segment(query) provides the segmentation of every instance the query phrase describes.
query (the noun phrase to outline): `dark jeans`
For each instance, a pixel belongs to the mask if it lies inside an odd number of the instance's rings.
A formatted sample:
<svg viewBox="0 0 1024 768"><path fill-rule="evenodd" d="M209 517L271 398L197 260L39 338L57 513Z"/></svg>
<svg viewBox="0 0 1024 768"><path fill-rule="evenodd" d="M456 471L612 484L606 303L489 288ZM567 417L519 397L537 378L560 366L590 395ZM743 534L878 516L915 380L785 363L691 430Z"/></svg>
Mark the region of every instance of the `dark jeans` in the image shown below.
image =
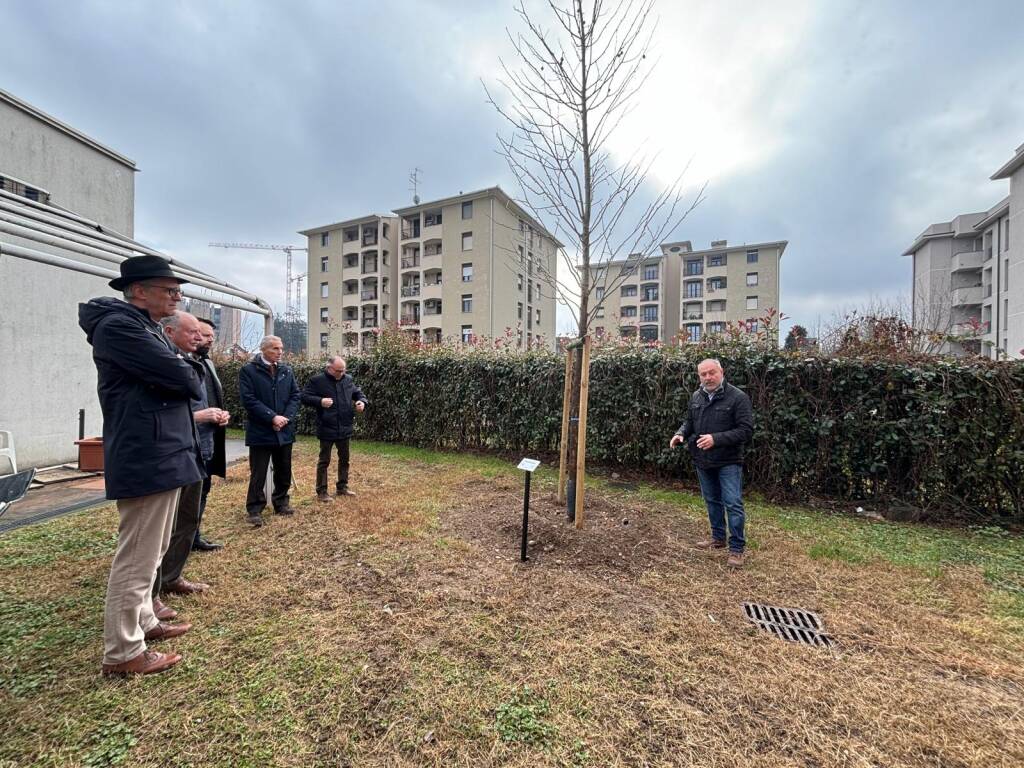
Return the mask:
<svg viewBox="0 0 1024 768"><path fill-rule="evenodd" d="M202 518L205 511L208 496L211 489L212 481L212 477L209 472L210 462L204 459L205 468L207 476L202 482L202 487L199 510L194 540L194 544L198 544L201 537L200 527Z"/></svg>
<svg viewBox="0 0 1024 768"><path fill-rule="evenodd" d="M728 544L730 552L743 552L745 548L744 527L745 515L742 497L742 465L735 464L716 468L703 469L698 467L697 472L704 500L707 508L712 538L717 541L726 541L726 513L728 516Z"/></svg>
<svg viewBox="0 0 1024 768"><path fill-rule="evenodd" d="M327 483L328 469L331 461L332 449L336 448L338 455L337 480L336 489L340 490L348 485L350 455L349 446L349 438L335 440L320 440L320 449L316 479L316 491L318 495L327 493Z"/></svg>
<svg viewBox="0 0 1024 768"><path fill-rule="evenodd" d="M292 444L277 446L249 446L250 480L246 503L247 513L251 515L260 515L267 504L265 488L268 465L273 458L273 481L272 502L274 510L280 510L289 506L289 493L292 475L291 468Z"/></svg>
<svg viewBox="0 0 1024 768"><path fill-rule="evenodd" d="M181 576L192 547L199 521L199 512L203 481L197 481L196 483L183 487L175 515L175 519L168 547L158 568L153 588L153 597L157 596L162 586L174 581Z"/></svg>

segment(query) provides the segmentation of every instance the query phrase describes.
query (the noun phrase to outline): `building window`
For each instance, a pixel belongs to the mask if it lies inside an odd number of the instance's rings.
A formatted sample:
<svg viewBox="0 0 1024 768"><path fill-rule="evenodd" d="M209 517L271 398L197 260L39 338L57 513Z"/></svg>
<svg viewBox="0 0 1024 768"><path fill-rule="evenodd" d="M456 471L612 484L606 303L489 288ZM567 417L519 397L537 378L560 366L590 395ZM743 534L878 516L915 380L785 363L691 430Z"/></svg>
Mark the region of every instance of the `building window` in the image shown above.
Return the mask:
<svg viewBox="0 0 1024 768"><path fill-rule="evenodd" d="M645 265L643 271L643 280L658 280L659 268L657 264L654 265Z"/></svg>
<svg viewBox="0 0 1024 768"><path fill-rule="evenodd" d="M467 313L472 312L472 294L464 294L461 298L462 313Z"/></svg>
<svg viewBox="0 0 1024 768"><path fill-rule="evenodd" d="M685 273L687 275L703 275L703 260L686 260Z"/></svg>
<svg viewBox="0 0 1024 768"><path fill-rule="evenodd" d="M523 278L522 274L518 274L517 277L517 289L521 292L523 289Z"/></svg>
<svg viewBox="0 0 1024 768"><path fill-rule="evenodd" d="M327 247L329 244L329 232L321 232L321 241L320 243L321 247Z"/></svg>
<svg viewBox="0 0 1024 768"><path fill-rule="evenodd" d="M632 285L630 286L622 286L620 290L620 297L637 297L637 286Z"/></svg>
<svg viewBox="0 0 1024 768"><path fill-rule="evenodd" d="M542 284L538 281L536 288L536 296L538 300L542 297Z"/></svg>
<svg viewBox="0 0 1024 768"><path fill-rule="evenodd" d="M759 253L758 249L751 249L746 251L746 260L748 264L758 263L759 257Z"/></svg>
<svg viewBox="0 0 1024 768"><path fill-rule="evenodd" d="M620 311L621 317L637 317L637 308L634 306L623 306Z"/></svg>
<svg viewBox="0 0 1024 768"><path fill-rule="evenodd" d="M473 214L473 201L467 201L462 203L462 219L464 220L472 218Z"/></svg>
<svg viewBox="0 0 1024 768"><path fill-rule="evenodd" d="M685 283L686 295L687 298L699 298L703 296L703 288L702 283L695 281Z"/></svg>
<svg viewBox="0 0 1024 768"><path fill-rule="evenodd" d="M659 292L657 286L644 286L643 295L643 301L659 301Z"/></svg>
<svg viewBox="0 0 1024 768"><path fill-rule="evenodd" d="M520 263L523 262L524 258L524 247L521 245L519 245L518 248L519 255L519 259Z"/></svg>
<svg viewBox="0 0 1024 768"><path fill-rule="evenodd" d="M702 336L702 327L698 324L690 324L686 326L687 341L692 343L696 343L700 341Z"/></svg>
<svg viewBox="0 0 1024 768"><path fill-rule="evenodd" d="M527 307L527 329L532 331L533 325L533 314L531 308Z"/></svg>
<svg viewBox="0 0 1024 768"><path fill-rule="evenodd" d="M721 334L725 332L725 323L720 321L714 322L709 322L707 326L707 330L708 334Z"/></svg>
<svg viewBox="0 0 1024 768"><path fill-rule="evenodd" d="M1003 241L1004 251L1009 251L1009 237L1010 223L1007 219L1004 223L1004 236Z"/></svg>
<svg viewBox="0 0 1024 768"><path fill-rule="evenodd" d="M756 272L746 273L746 286L758 286L758 273Z"/></svg>
<svg viewBox="0 0 1024 768"><path fill-rule="evenodd" d="M605 293L605 287L596 287L595 292L596 299L599 303L604 297Z"/></svg>
<svg viewBox="0 0 1024 768"><path fill-rule="evenodd" d="M708 257L708 267L721 267L726 266L726 254L713 254Z"/></svg>
<svg viewBox="0 0 1024 768"><path fill-rule="evenodd" d="M605 335L605 328L602 326L596 326L595 329L595 337L598 339L603 339Z"/></svg>
<svg viewBox="0 0 1024 768"><path fill-rule="evenodd" d="M605 317L605 307L602 305L597 308L595 316L600 319Z"/></svg>
<svg viewBox="0 0 1024 768"><path fill-rule="evenodd" d="M523 233L525 230L525 224L524 220L520 218L519 220L518 218L518 228L520 233Z"/></svg>
<svg viewBox="0 0 1024 768"><path fill-rule="evenodd" d="M536 308L535 313L535 319L537 324L539 325L541 321L541 310Z"/></svg>
<svg viewBox="0 0 1024 768"><path fill-rule="evenodd" d="M532 303L533 299L533 284L528 282L527 287L527 301Z"/></svg>
<svg viewBox="0 0 1024 768"><path fill-rule="evenodd" d="M465 251L472 250L473 246L473 236L472 232L463 232L462 235L462 250Z"/></svg>
<svg viewBox="0 0 1024 768"><path fill-rule="evenodd" d="M522 302L517 302L517 319L521 321L523 318L523 306Z"/></svg>
<svg viewBox="0 0 1024 768"><path fill-rule="evenodd" d="M473 263L462 263L462 282L471 282L473 278Z"/></svg>
<svg viewBox="0 0 1024 768"><path fill-rule="evenodd" d="M658 329L657 327L641 327L639 330L639 339L646 342L657 341L659 336Z"/></svg>
<svg viewBox="0 0 1024 768"><path fill-rule="evenodd" d="M726 282L725 278L710 278L708 281L708 287L709 291L722 290L726 288Z"/></svg>
<svg viewBox="0 0 1024 768"><path fill-rule="evenodd" d="M327 307L321 307L320 310L320 322L325 323L329 321L329 311Z"/></svg>
<svg viewBox="0 0 1024 768"><path fill-rule="evenodd" d="M750 310L754 310L758 309L758 298L755 294L755 296L746 296L746 309Z"/></svg>
<svg viewBox="0 0 1024 768"><path fill-rule="evenodd" d="M642 308L642 322L657 322L658 318L658 306L646 306Z"/></svg>
<svg viewBox="0 0 1024 768"><path fill-rule="evenodd" d="M320 349L324 350L328 348L329 338L329 333L321 333L319 337Z"/></svg>
<svg viewBox="0 0 1024 768"><path fill-rule="evenodd" d="M320 258L320 265L322 273L328 271L329 259L326 255Z"/></svg>
<svg viewBox="0 0 1024 768"><path fill-rule="evenodd" d="M473 335L472 325L461 325L461 339L463 343L470 343L472 339Z"/></svg>
<svg viewBox="0 0 1024 768"><path fill-rule="evenodd" d="M747 332L752 333L757 333L759 325L758 320L754 318L751 318L746 321L746 328Z"/></svg>
<svg viewBox="0 0 1024 768"><path fill-rule="evenodd" d="M328 298L329 293L328 292L328 283L323 281L320 285L320 292L321 298Z"/></svg>

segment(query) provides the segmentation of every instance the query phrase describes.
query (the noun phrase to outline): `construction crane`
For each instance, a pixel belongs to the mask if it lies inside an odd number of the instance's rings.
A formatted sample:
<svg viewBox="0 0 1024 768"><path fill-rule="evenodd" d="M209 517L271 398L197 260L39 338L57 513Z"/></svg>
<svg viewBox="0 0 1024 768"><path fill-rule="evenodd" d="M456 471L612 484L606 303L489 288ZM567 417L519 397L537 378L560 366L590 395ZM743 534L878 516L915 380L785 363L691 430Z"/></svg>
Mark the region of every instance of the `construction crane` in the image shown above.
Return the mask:
<svg viewBox="0 0 1024 768"><path fill-rule="evenodd" d="M283 251L286 255L286 294L285 317L292 320L299 318L299 307L301 303L302 287L302 281L306 278L306 273L293 276L293 251L308 251L309 248L286 245L247 243L232 243L210 242L209 247L268 250ZM293 300L293 282L296 287L294 301Z"/></svg>

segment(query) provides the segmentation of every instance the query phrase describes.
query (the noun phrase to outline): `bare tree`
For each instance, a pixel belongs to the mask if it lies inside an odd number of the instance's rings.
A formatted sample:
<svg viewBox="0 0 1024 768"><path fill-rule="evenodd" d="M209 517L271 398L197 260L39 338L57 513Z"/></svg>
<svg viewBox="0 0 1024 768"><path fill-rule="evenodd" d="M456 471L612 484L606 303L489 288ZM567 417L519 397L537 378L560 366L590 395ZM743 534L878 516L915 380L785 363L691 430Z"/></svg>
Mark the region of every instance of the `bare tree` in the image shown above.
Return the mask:
<svg viewBox="0 0 1024 768"><path fill-rule="evenodd" d="M647 56L652 34L651 12L655 0L547 0L554 24L550 31L519 1L515 8L524 30L508 34L517 59L514 67L502 60L500 82L507 98L499 99L484 85L489 102L508 123L510 134L498 137L500 150L521 188L519 204L567 245L562 253L565 281L550 273L541 275L561 303L576 309L578 337L571 384L570 423L579 418L582 370L582 343L602 301L591 302L597 286L607 295L626 279L644 256L670 235L702 198L703 186L687 206L683 193L684 168L667 188L652 191L647 179L657 157L646 158L637 153L619 162L612 156L611 140L649 74ZM593 279L595 266L622 259L632 259L612 278L608 269L599 270L600 280ZM568 465L576 465L576 429L570 429ZM569 480L569 517L573 518L574 481Z"/></svg>

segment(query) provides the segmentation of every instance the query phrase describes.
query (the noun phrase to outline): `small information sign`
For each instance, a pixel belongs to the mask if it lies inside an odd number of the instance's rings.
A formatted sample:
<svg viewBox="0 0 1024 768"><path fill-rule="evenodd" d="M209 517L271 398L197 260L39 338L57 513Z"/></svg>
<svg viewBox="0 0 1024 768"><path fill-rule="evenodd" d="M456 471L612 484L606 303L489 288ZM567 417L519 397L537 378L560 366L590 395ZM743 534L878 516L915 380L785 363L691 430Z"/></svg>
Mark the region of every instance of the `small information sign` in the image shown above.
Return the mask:
<svg viewBox="0 0 1024 768"><path fill-rule="evenodd" d="M532 473L540 465L540 461L535 459L523 458L517 467L517 468Z"/></svg>

